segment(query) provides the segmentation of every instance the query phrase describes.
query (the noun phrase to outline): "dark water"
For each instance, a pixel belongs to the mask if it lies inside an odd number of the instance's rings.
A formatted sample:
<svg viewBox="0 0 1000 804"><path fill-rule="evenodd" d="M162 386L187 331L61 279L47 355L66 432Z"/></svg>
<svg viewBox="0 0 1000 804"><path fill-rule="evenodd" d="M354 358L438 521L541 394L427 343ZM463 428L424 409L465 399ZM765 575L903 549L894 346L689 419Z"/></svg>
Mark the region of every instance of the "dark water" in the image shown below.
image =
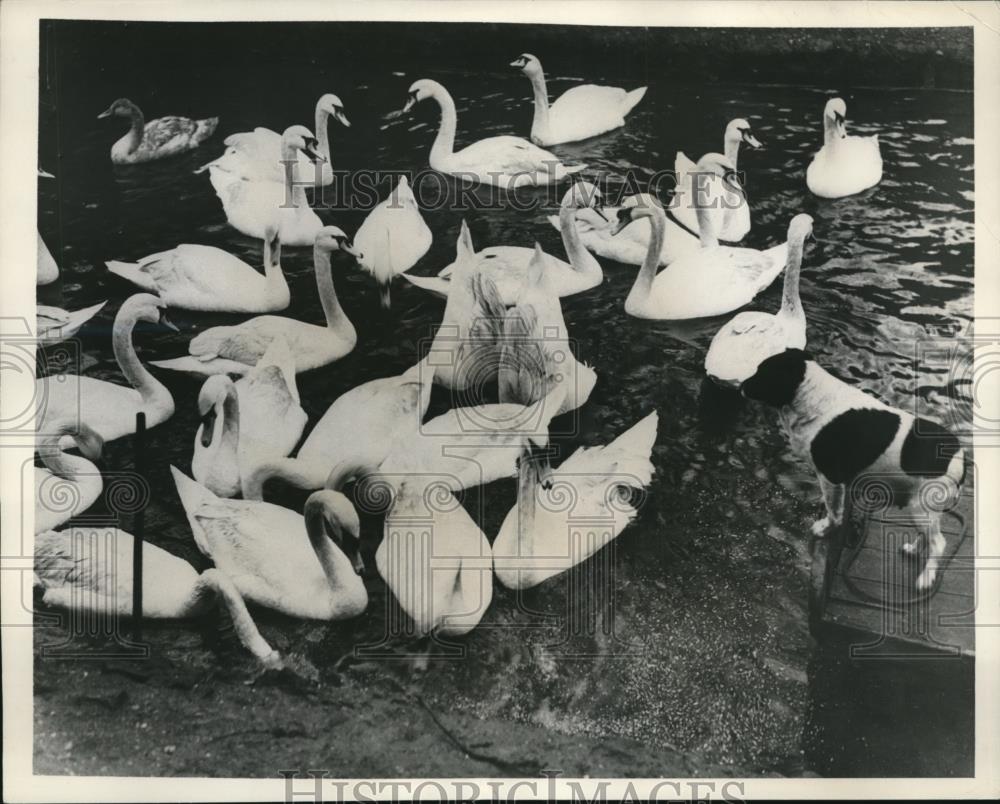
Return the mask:
<svg viewBox="0 0 1000 804"><path fill-rule="evenodd" d="M475 714L531 721L560 731L629 736L702 754L713 762L788 772L801 768L801 734L808 701L807 529L820 510L817 486L802 463L789 457L772 412L715 393L703 383L704 350L724 318L679 326L627 317L622 307L636 269L604 261L605 283L562 304L578 357L595 367L600 378L576 432L559 439L565 448L607 442L653 409L659 410L660 428L652 458L657 471L639 518L609 549L567 575L520 595L498 588L485 622L460 644L461 660L435 662L422 683L425 697ZM767 150L741 154L754 222L745 244L764 248L783 239L789 218L802 211L814 216L816 241L807 247L801 291L809 320L809 348L823 364L892 404L947 422L968 389L953 382L944 357L922 358L917 345L963 335L973 319L973 119L970 93L903 89L854 89L817 83L811 87L664 84L642 73L622 75L610 57L548 66L551 95L582 79L651 88L624 128L591 142L554 148L559 155L611 175L613 189L629 171L640 181L673 163L674 154L718 150L727 120L748 117ZM314 100L325 91L339 94L353 126L331 125L334 168L414 171L425 168L438 117L435 105L424 102L409 116L387 123L381 116L402 105L410 82L428 76L444 82L459 106L458 146L494 133L528 134L531 115L529 83L499 62L470 73L432 48L383 49L377 40L354 40L321 52L226 35L210 55L193 49L189 60L170 59L170 42L134 28L85 41L65 33L52 41L43 65L40 164L58 179L40 183L39 228L63 269L61 282L39 290L39 301L74 309L109 298L107 309L82 333L85 374L114 381L120 378L110 347L109 325L131 286L104 271L104 259L133 259L186 242L216 245L259 265L259 245L229 228L207 177L191 171L221 152L221 138L234 131L312 122ZM298 381L312 423L338 395L360 383L410 367L440 319L444 303L400 281L394 288L392 312L381 313L373 283L345 259L334 263L337 292L359 335L353 354ZM177 414L150 434L149 476L154 493L147 521L149 539L203 567L166 468L173 463L188 472L196 423L197 381L160 371L176 400ZM886 170L881 185L859 196L832 202L815 199L805 190L804 169L821 142L821 107L833 92L845 97L853 134L879 133ZM119 96L130 96L147 114L220 115L219 134L193 154L133 168L113 168L107 151L124 130L95 116ZM383 583L371 576L369 612L352 622L315 628L261 613L265 634L284 648L305 652L322 671L356 644L380 644L386 603ZM508 208L466 213L477 246L534 243L562 256L560 236L544 219L552 208L526 213ZM135 339L143 361L179 356L195 333L234 317L171 312L182 333L140 329ZM285 249L282 261L293 291L289 316L321 322L308 249ZM462 214L445 208L425 214L436 239L414 273L432 274L451 260ZM464 502L491 538L516 497L513 481L467 492ZM321 217L353 234L365 210L319 210ZM127 438L108 446L102 465L108 470L132 465ZM759 297L756 307L772 311L780 304L780 282ZM375 519L365 521L366 548L373 550L381 529ZM527 48L521 37L509 34L510 59ZM431 414L447 408L448 394L436 390ZM279 491L274 500L298 505L303 498ZM157 631L168 642L180 626Z"/></svg>

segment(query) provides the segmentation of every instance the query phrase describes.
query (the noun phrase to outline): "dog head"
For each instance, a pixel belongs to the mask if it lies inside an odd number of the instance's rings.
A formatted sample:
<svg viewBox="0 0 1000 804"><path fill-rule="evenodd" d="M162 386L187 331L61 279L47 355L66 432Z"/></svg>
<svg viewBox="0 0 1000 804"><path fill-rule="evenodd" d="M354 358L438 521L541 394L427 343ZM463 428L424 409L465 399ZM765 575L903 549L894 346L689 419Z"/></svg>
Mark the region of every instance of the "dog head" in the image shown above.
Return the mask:
<svg viewBox="0 0 1000 804"><path fill-rule="evenodd" d="M812 358L802 349L786 349L785 351L770 357L760 363L755 374L740 385L740 392L746 398L760 401L773 406L783 406L791 403L805 375L806 363Z"/></svg>

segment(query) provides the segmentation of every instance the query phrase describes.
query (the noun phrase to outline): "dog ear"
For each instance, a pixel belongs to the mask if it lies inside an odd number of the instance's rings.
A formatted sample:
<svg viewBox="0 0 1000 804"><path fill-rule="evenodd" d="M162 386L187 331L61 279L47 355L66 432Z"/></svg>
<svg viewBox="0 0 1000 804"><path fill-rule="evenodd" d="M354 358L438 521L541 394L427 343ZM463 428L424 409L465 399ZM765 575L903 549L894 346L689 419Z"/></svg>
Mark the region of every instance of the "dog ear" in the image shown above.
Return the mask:
<svg viewBox="0 0 1000 804"><path fill-rule="evenodd" d="M789 404L794 398L797 390L805 375L806 362L812 358L802 349L786 349L785 351L772 356L761 362L755 374L740 385L740 392L745 398L757 400L773 406L781 406Z"/></svg>

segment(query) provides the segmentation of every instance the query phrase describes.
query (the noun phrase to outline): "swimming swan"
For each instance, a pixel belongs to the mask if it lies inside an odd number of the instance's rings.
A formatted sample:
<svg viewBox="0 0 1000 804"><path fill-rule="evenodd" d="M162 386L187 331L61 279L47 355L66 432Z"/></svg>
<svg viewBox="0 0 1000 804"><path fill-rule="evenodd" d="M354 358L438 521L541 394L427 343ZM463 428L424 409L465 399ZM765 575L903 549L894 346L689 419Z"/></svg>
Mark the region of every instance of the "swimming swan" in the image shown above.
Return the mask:
<svg viewBox="0 0 1000 804"><path fill-rule="evenodd" d="M243 234L258 239L266 239L268 230L277 229L282 244L295 247L312 245L323 224L316 212L309 206L303 186L294 182L291 173L286 173L283 182L243 179L244 160L235 147L229 147L222 156L198 168L195 174L208 170L211 183L221 201L229 224ZM286 162L294 161L300 151L313 161L321 163L324 159L317 151L318 141L305 126L297 125L287 128L282 136L281 158Z"/></svg>
<svg viewBox="0 0 1000 804"><path fill-rule="evenodd" d="M45 468L34 467L35 533L51 530L88 509L102 495L103 483L101 472L94 463L101 455L103 444L101 437L87 425L70 420L65 420L54 423L46 433L38 437L38 454ZM83 457L65 453L60 445L63 436L70 436Z"/></svg>
<svg viewBox="0 0 1000 804"><path fill-rule="evenodd" d="M653 234L646 257L625 303L626 313L641 318L678 320L721 315L747 304L773 281L784 267L787 255L787 243L765 251L719 245L711 228L711 221L699 207L701 249L681 257L657 275L657 269L665 223L665 213L656 200L647 195L629 197L619 213L619 228L624 228L630 221L640 217L649 217L653 225ZM713 169L731 181L736 181L730 164L722 155L710 154L700 159L699 170Z"/></svg>
<svg viewBox="0 0 1000 804"><path fill-rule="evenodd" d="M138 321L161 324L176 330L161 311L166 303L150 294L134 294L122 304L115 318L112 337L113 349L116 360L130 386L125 386L112 382L79 376L42 377L36 380L36 397L39 401L38 419L40 432L46 431L53 422L69 419L87 424L108 442L135 432L137 412L145 412L147 427L151 428L170 418L174 411L174 402L169 390L153 377L138 358L132 340L133 329ZM64 437L62 443L69 443L68 437Z"/></svg>
<svg viewBox="0 0 1000 804"><path fill-rule="evenodd" d="M368 467L371 471L380 466L397 443L417 439L429 403L434 371L425 360L400 375L369 381L346 392L331 405L311 431L294 458L284 458L261 462L253 471L243 477L243 498L263 500L263 486L268 479L277 478L298 488L311 491L322 488L335 465L342 462Z"/></svg>
<svg viewBox="0 0 1000 804"><path fill-rule="evenodd" d="M529 139L538 146L548 146L587 139L625 125L626 115L642 100L647 88L643 87L628 92L624 89L590 84L577 86L566 91L550 107L544 73L541 63L535 56L525 53L512 62L510 66L519 68L531 80L534 96L534 116Z"/></svg>
<svg viewBox="0 0 1000 804"><path fill-rule="evenodd" d="M401 113L408 113L415 104L431 97L440 105L441 123L429 157L430 168L440 172L450 174L507 189L518 187L556 183L575 173L585 169L585 165L565 166L555 155L536 146L522 138L511 136L498 136L482 139L455 153L454 148L457 120L457 113L453 99L440 83L426 78L413 83L408 91L408 99Z"/></svg>
<svg viewBox="0 0 1000 804"><path fill-rule="evenodd" d="M364 256L358 260L361 267L374 276L380 288L382 306L389 309L391 281L394 277L407 271L426 254L432 244L432 233L421 215L419 207L404 175L388 198L380 203L370 212L356 232L355 244Z"/></svg>
<svg viewBox="0 0 1000 804"><path fill-rule="evenodd" d="M103 530L88 528L74 528L58 532L49 531L36 535L34 553L34 584L44 589L43 602L49 606L105 617L115 615L124 618L132 616L133 594L133 535L117 528L112 535ZM281 656L263 638L232 581L217 569L208 569L199 575L189 563L153 544L145 542L142 555L142 584L143 618L182 619L196 616L205 611L217 599L221 599L230 613L238 640L268 669L282 668Z"/></svg>
<svg viewBox="0 0 1000 804"><path fill-rule="evenodd" d="M255 365L276 335L281 335L286 339L295 359L295 369L298 373L329 364L351 352L357 341L356 330L339 303L332 276L331 254L339 250L356 257L360 254L343 231L335 226L326 226L316 233L314 249L314 268L318 293L326 320L323 326L302 322L288 317L268 315L258 316L234 326L218 326L207 329L189 342L189 356L152 362L157 367L180 371L197 376L225 373L242 375Z"/></svg>
<svg viewBox="0 0 1000 804"><path fill-rule="evenodd" d="M744 193L735 189L721 177L712 172L699 174L696 164L682 152L678 152L675 161L675 172L677 179L676 195L671 205L671 211L678 221L693 233L700 231L695 202L705 206L707 213L713 220L713 230L719 239L728 242L739 242L751 229L749 204ZM733 167L736 171L741 143L755 149L761 148L762 144L754 135L747 119L733 119L727 126L724 137L724 155Z"/></svg>
<svg viewBox="0 0 1000 804"><path fill-rule="evenodd" d="M195 436L192 470L195 479L220 497L231 497L240 493L243 481L255 467L264 462L289 455L298 442L307 421L307 416L300 403L295 377L294 359L284 338L277 335L255 367L235 383L226 374L208 377L198 395L198 408L202 421Z"/></svg>
<svg viewBox="0 0 1000 804"><path fill-rule="evenodd" d="M590 396L597 379L595 371L575 358L569 346L568 334L559 299L549 284L546 256L537 243L534 257L529 266L527 280L515 305L506 311L503 327L498 381L500 403L512 402L528 405L539 401L557 385L564 385L566 395L558 413L562 414L582 406Z"/></svg>
<svg viewBox="0 0 1000 804"><path fill-rule="evenodd" d="M109 271L158 296L170 307L200 311L258 313L285 310L290 302L289 288L280 264L280 241L276 231L270 228L264 239L264 275L227 251L215 247L191 244L182 244L173 249L144 257L137 263L110 261L105 263Z"/></svg>
<svg viewBox="0 0 1000 804"><path fill-rule="evenodd" d="M304 515L268 502L222 499L172 466L171 471L197 545L233 583L244 599L294 617L319 620L335 620L358 616L367 607L368 597L363 581L339 545L359 539L359 520L353 507L344 495L327 490L314 493L305 504Z"/></svg>
<svg viewBox="0 0 1000 804"><path fill-rule="evenodd" d="M658 416L655 410L609 444L599 447L578 449L555 470L539 466L540 458L527 453L520 459L518 499L507 515L493 544L494 570L500 583L511 589L531 588L583 562L619 535L636 516L636 511L627 496L627 488L644 490L651 481L654 470L650 457L657 432Z"/></svg>
<svg viewBox="0 0 1000 804"><path fill-rule="evenodd" d="M105 301L95 305L75 311L68 311L54 306L36 305L36 338L51 345L71 337L77 333L83 325L97 314L108 303Z"/></svg>
<svg viewBox="0 0 1000 804"><path fill-rule="evenodd" d="M812 233L813 220L809 215L799 214L791 220L788 230L788 256L785 270L782 307L776 314L750 311L740 313L721 328L713 338L705 360L705 368L709 377L721 385L735 387L753 375L764 360L789 348L803 349L806 344L806 319L799 295L799 278L805 241Z"/></svg>
<svg viewBox="0 0 1000 804"><path fill-rule="evenodd" d="M153 120L147 123L140 109L128 99L120 98L112 103L108 109L98 115L98 119L114 116L130 118L131 124L130 131L113 145L110 153L112 162L116 164L133 164L151 161L175 155L196 148L214 133L219 121L218 117L196 120L175 116L168 116Z"/></svg>
<svg viewBox="0 0 1000 804"><path fill-rule="evenodd" d="M268 128L258 127L252 132L241 132L230 135L224 141L224 145L236 148L244 160L241 175L250 180L285 181L285 165L282 161L282 135ZM315 132L318 143L318 152L323 158L324 162L314 163L302 152L297 153L292 175L297 183L309 183L319 186L329 186L333 180L332 160L329 133L329 118L333 117L346 128L351 126L345 114L342 103L336 95L328 93L320 97L315 106Z"/></svg>
<svg viewBox="0 0 1000 804"><path fill-rule="evenodd" d="M859 193L879 183L882 177L883 164L877 135L867 137L847 136L846 131L846 104L841 98L833 98L827 102L824 111L824 145L815 155L807 169L806 176L807 187L813 194L825 198L839 198Z"/></svg>
<svg viewBox="0 0 1000 804"><path fill-rule="evenodd" d="M581 241L580 230L571 224L582 214L602 216L596 206L602 195L596 186L584 181L577 181L563 196L558 217L563 243L569 262L547 255L545 271L550 288L561 298L592 289L603 282L603 269ZM494 283L505 306L516 304L525 284L530 264L534 256L534 249L520 246L491 246L473 254L478 266ZM409 282L436 295L447 296L457 260L440 271L437 277L423 277L404 275Z"/></svg>

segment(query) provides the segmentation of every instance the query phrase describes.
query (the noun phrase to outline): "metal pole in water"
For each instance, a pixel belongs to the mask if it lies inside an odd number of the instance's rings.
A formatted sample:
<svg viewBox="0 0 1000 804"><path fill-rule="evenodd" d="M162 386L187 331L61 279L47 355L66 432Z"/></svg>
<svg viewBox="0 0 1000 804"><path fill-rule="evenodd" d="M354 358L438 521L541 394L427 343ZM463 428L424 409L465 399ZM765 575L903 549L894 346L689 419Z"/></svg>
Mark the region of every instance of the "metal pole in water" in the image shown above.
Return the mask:
<svg viewBox="0 0 1000 804"><path fill-rule="evenodd" d="M132 598L133 636L136 641L142 640L143 594L143 555L144 533L144 505L140 505L135 511L133 525L133 593ZM136 428L134 444L134 467L139 483L144 477L144 445L146 425L146 415L141 411L136 414ZM141 494L141 490L137 490L137 494Z"/></svg>

